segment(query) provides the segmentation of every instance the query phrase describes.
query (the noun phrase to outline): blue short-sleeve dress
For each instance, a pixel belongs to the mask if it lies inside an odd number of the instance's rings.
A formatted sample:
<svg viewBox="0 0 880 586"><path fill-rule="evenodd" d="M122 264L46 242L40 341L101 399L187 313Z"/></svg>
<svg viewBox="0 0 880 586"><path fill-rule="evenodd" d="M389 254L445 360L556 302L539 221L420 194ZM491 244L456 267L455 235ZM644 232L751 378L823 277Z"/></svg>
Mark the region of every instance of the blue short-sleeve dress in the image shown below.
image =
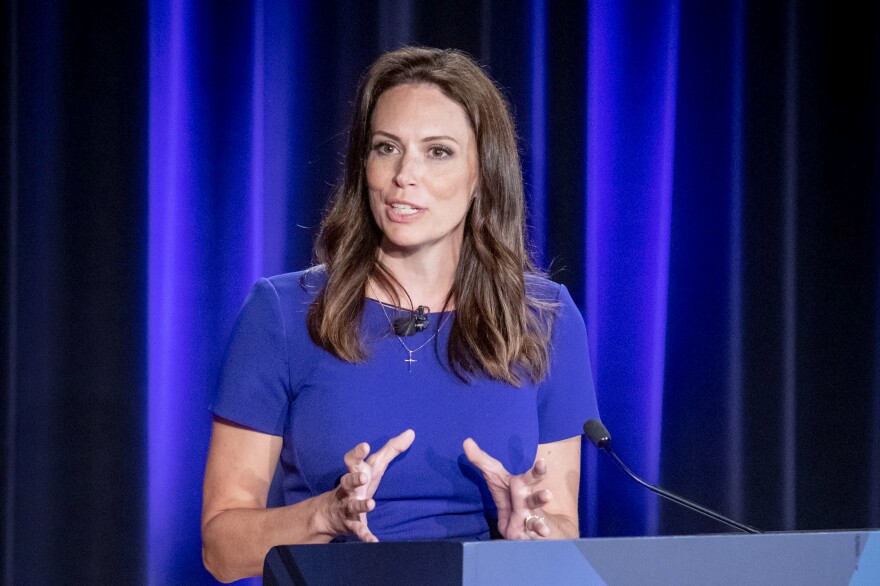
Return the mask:
<svg viewBox="0 0 880 586"><path fill-rule="evenodd" d="M513 473L523 473L533 464L538 444L558 441L580 435L584 420L598 416L583 319L564 286L542 279L530 279L530 292L559 304L551 338L549 375L540 383L515 386L481 377L465 382L450 371L445 355L453 312L430 314L428 330L403 339L410 350L418 348L411 357L391 329L380 303L367 298L360 329L369 358L360 364L341 361L314 344L307 333L306 318L309 306L327 278L320 268L262 279L254 287L241 310L226 353L213 410L215 415L253 429L284 438L280 461L285 504L293 504L331 489L346 470L342 456L362 441L377 450L390 438L410 428L417 434L411 448L391 463L374 497L378 506L369 516L370 530L381 540L489 540L496 511L480 474L466 459L461 444L469 436Z"/></svg>

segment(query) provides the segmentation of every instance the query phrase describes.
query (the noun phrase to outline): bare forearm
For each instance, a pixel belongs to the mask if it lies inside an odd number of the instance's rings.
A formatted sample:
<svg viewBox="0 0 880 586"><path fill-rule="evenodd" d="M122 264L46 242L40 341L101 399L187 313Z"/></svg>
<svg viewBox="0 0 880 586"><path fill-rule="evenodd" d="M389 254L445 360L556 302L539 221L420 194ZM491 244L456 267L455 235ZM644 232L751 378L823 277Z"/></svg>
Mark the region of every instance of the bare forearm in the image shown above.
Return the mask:
<svg viewBox="0 0 880 586"><path fill-rule="evenodd" d="M261 574L265 557L271 547L278 545L306 543L328 543L333 537L321 521L324 494L290 506L274 508L242 508L226 510L211 518L202 528L203 560L206 568L220 581L229 582L245 577Z"/></svg>

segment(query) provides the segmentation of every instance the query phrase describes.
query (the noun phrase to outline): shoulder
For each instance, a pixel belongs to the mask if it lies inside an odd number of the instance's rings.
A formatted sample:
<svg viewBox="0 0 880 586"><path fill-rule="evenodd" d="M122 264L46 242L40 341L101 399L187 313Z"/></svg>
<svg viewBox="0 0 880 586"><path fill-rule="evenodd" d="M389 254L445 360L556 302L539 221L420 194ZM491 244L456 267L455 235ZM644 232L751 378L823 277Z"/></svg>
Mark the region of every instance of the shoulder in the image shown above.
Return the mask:
<svg viewBox="0 0 880 586"><path fill-rule="evenodd" d="M584 329L584 322L582 313L572 297L566 286L536 274L526 274L526 293L529 304L548 320L548 326L551 322L554 334L559 334L560 324L564 330L569 327Z"/></svg>
<svg viewBox="0 0 880 586"><path fill-rule="evenodd" d="M322 264L304 270L277 275L260 280L256 286L264 286L272 288L282 302L300 302L311 303L327 282L327 273Z"/></svg>
<svg viewBox="0 0 880 586"><path fill-rule="evenodd" d="M531 273L525 273L525 287L527 297L536 301L546 303L555 303L563 300L563 298L568 296L567 290L564 286L549 279L539 274Z"/></svg>
<svg viewBox="0 0 880 586"><path fill-rule="evenodd" d="M286 273L259 279L253 286L243 306L243 312L255 312L269 315L282 316L284 322L288 322L304 319L301 315L307 313L309 307L323 287L326 280L326 274L323 267L319 266L300 271Z"/></svg>

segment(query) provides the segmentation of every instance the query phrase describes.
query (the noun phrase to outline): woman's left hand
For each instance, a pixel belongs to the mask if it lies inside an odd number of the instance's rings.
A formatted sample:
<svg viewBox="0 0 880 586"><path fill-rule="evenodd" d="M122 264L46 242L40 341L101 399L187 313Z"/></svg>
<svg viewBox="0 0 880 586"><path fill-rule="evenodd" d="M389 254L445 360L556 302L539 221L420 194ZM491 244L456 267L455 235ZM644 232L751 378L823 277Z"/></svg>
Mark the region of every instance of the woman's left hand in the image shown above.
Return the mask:
<svg viewBox="0 0 880 586"><path fill-rule="evenodd" d="M551 529L546 520L543 507L552 501L553 493L547 489L540 489L539 485L547 477L547 464L542 458L538 459L529 471L519 475L513 475L506 470L502 463L481 449L473 439L469 438L463 444L465 453L470 462L481 471L495 503L498 513L498 530L505 539L520 540L547 538L551 537Z"/></svg>

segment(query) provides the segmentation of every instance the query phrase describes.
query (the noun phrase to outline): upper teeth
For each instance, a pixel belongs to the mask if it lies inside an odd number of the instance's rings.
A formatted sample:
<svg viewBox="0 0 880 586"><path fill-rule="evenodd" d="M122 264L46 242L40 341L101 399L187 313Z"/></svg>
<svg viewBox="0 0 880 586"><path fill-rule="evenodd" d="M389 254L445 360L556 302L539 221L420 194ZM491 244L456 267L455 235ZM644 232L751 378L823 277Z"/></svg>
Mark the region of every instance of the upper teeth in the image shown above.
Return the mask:
<svg viewBox="0 0 880 586"><path fill-rule="evenodd" d="M409 205L405 204L395 203L391 207L400 213L406 214L410 214L414 213L418 211L417 209Z"/></svg>

